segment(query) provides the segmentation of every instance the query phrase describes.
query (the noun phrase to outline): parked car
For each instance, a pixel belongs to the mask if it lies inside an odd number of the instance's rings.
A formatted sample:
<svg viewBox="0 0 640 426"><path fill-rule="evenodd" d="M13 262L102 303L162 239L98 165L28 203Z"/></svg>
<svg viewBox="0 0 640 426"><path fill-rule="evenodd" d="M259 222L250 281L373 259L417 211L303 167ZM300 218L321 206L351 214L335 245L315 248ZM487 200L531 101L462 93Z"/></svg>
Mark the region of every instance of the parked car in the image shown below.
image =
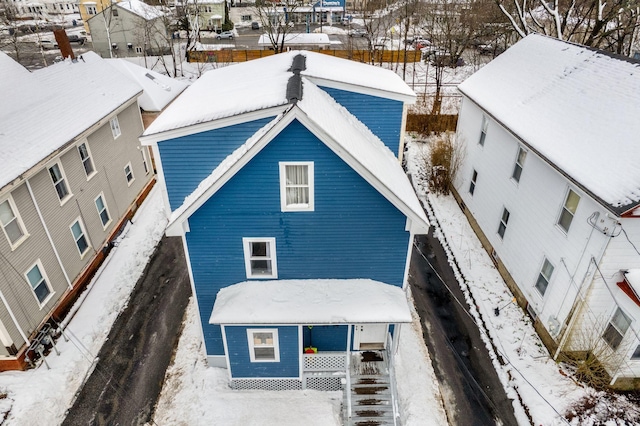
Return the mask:
<svg viewBox="0 0 640 426"><path fill-rule="evenodd" d="M71 34L69 35L68 36L69 42L73 43L77 43L83 46L87 39L84 36L75 34Z"/></svg>
<svg viewBox="0 0 640 426"><path fill-rule="evenodd" d="M349 36L354 37L368 37L368 35L367 31L363 28L357 28L350 31L349 32Z"/></svg>
<svg viewBox="0 0 640 426"><path fill-rule="evenodd" d="M57 49L58 45L56 41L49 40L47 39L42 39L44 40L40 40L39 45L42 49L46 50Z"/></svg>
<svg viewBox="0 0 640 426"><path fill-rule="evenodd" d="M228 39L233 40L234 36L233 32L231 31L223 31L217 35L216 38L218 40L224 39Z"/></svg>
<svg viewBox="0 0 640 426"><path fill-rule="evenodd" d="M258 22L255 21L251 23L251 29L254 30L259 30L260 28L260 26Z"/></svg>

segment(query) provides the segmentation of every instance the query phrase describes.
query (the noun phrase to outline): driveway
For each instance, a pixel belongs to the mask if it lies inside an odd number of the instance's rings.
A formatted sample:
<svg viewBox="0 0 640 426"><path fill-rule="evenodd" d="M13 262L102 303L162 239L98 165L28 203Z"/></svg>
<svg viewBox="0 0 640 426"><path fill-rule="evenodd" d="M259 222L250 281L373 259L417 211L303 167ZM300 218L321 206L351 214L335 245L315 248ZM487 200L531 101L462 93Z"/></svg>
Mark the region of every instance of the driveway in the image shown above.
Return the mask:
<svg viewBox="0 0 640 426"><path fill-rule="evenodd" d="M450 424L458 426L471 425L485 426L490 425L517 425L511 400L507 396L494 368L477 326L465 312L468 308L461 290L450 266L445 251L431 231L427 236L418 236L412 255L409 280L417 310L421 318L423 334L442 393L445 407Z"/></svg>
<svg viewBox="0 0 640 426"><path fill-rule="evenodd" d="M63 425L143 425L151 420L154 406L161 390L166 370L170 362L181 331L183 317L191 292L181 238L177 237L165 237L160 242L145 271L133 291L127 306L117 319L106 341L98 355L98 360L94 370L82 388L74 404L69 411Z"/></svg>

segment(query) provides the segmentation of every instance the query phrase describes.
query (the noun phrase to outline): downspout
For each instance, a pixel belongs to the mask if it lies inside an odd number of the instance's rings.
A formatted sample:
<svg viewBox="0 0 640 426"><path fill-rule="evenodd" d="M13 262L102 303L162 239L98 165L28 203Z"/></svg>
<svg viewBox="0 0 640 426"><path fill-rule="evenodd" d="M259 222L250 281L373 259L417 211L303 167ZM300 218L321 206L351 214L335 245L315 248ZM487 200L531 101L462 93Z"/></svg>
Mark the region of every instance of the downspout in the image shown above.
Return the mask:
<svg viewBox="0 0 640 426"><path fill-rule="evenodd" d="M74 289L64 267L58 252L55 246L50 233L44 219L40 209L37 203L31 187L29 181L30 180L25 180L27 188L40 220L48 239L57 260L65 278L70 289Z"/></svg>
<svg viewBox="0 0 640 426"><path fill-rule="evenodd" d="M0 298L4 304L6 308L18 331L24 340L26 345L27 344L29 343L29 339L20 326L17 319L14 314L1 290L0 292Z"/></svg>

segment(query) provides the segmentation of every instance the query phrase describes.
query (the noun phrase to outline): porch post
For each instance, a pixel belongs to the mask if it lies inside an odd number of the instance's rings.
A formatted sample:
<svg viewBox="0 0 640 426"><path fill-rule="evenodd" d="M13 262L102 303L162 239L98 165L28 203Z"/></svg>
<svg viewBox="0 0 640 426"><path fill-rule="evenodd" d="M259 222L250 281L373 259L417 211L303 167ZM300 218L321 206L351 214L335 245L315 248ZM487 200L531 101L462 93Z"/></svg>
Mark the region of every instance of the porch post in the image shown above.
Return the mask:
<svg viewBox="0 0 640 426"><path fill-rule="evenodd" d="M346 384L347 406L347 418L351 418L351 387L350 368L351 346L352 328L352 324L348 324L347 342L346 355Z"/></svg>
<svg viewBox="0 0 640 426"><path fill-rule="evenodd" d="M298 324L298 331L299 347L298 351L299 355L299 373L301 384L302 389L306 389L306 381L304 375L304 368L305 356L304 352L303 333L303 326Z"/></svg>

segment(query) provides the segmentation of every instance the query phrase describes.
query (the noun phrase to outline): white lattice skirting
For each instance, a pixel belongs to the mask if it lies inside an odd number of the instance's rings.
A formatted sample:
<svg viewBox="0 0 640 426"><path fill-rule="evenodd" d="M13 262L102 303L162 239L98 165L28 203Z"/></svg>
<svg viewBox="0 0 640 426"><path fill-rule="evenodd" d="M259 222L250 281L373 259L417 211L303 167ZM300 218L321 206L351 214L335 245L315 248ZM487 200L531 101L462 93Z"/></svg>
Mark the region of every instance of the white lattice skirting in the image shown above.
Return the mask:
<svg viewBox="0 0 640 426"><path fill-rule="evenodd" d="M271 390L275 391L284 390L302 390L302 384L300 380L294 379L235 379L231 381L230 386L233 389L242 390L246 389L265 390Z"/></svg>
<svg viewBox="0 0 640 426"><path fill-rule="evenodd" d="M319 353L317 354L304 354L304 371L342 371L346 370L346 353Z"/></svg>
<svg viewBox="0 0 640 426"><path fill-rule="evenodd" d="M339 391L343 389L342 381L340 377L306 377L306 388L311 389L323 391Z"/></svg>

